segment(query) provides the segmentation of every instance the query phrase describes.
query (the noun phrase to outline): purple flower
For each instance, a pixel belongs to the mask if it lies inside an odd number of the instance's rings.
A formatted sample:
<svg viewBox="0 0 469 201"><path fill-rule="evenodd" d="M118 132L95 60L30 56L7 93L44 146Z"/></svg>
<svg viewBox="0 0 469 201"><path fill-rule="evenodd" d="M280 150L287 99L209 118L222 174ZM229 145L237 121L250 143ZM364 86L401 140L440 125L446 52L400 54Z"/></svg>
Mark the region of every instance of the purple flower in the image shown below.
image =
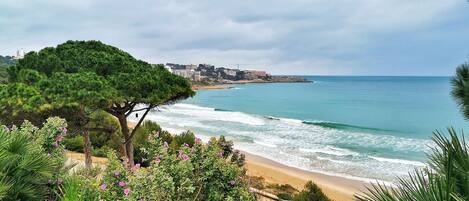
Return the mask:
<svg viewBox="0 0 469 201"><path fill-rule="evenodd" d="M190 146L186 143L184 143L183 145L184 147L188 147Z"/></svg>
<svg viewBox="0 0 469 201"><path fill-rule="evenodd" d="M161 162L160 156L156 156L155 159L155 163L158 164Z"/></svg>
<svg viewBox="0 0 469 201"><path fill-rule="evenodd" d="M115 170L114 175L115 177L119 177L120 174L118 170Z"/></svg>
<svg viewBox="0 0 469 201"><path fill-rule="evenodd" d="M131 189L127 188L125 189L124 190L124 195L127 196L128 196L129 192L130 194L130 190Z"/></svg>
<svg viewBox="0 0 469 201"><path fill-rule="evenodd" d="M106 188L107 186L104 182L101 186L100 184L100 188L103 192Z"/></svg>
<svg viewBox="0 0 469 201"><path fill-rule="evenodd" d="M126 185L126 183L122 181L121 181L117 184L121 187L125 187Z"/></svg>
<svg viewBox="0 0 469 201"><path fill-rule="evenodd" d="M62 135L57 135L55 140L58 142L61 142L64 138L64 136Z"/></svg>
<svg viewBox="0 0 469 201"><path fill-rule="evenodd" d="M184 153L181 157L181 158L183 161L187 161L189 158L189 156L185 154Z"/></svg>
<svg viewBox="0 0 469 201"><path fill-rule="evenodd" d="M201 142L201 139L196 137L195 139L195 143L198 144L202 143Z"/></svg>
<svg viewBox="0 0 469 201"><path fill-rule="evenodd" d="M67 128L66 127L62 127L62 131L61 131L63 135L64 133L64 136L67 132Z"/></svg>

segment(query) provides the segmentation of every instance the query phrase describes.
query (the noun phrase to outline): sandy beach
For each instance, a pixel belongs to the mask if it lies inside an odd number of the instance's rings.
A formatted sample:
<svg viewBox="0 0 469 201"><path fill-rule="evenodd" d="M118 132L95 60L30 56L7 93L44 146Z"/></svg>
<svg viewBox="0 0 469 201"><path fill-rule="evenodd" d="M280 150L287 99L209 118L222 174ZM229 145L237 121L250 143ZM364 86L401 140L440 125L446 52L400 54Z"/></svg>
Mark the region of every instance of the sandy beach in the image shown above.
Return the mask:
<svg viewBox="0 0 469 201"><path fill-rule="evenodd" d="M341 177L333 176L311 172L288 166L279 163L259 156L243 152L246 156L246 166L249 175L256 176L263 176L267 182L283 184L289 184L298 189L302 189L304 185L307 181L311 180L321 187L325 194L335 201L349 201L353 200L353 195L361 191L365 190L366 183Z"/></svg>
<svg viewBox="0 0 469 201"><path fill-rule="evenodd" d="M223 85L192 85L192 90L206 90L221 89L226 89L229 88Z"/></svg>

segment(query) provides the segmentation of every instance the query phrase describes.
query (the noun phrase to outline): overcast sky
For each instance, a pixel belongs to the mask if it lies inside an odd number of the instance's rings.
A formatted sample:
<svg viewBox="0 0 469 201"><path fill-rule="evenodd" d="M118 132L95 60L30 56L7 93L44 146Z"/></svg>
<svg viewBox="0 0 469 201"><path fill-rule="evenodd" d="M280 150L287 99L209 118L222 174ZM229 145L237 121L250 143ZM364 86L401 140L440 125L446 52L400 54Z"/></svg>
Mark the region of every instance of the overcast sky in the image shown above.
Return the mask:
<svg viewBox="0 0 469 201"><path fill-rule="evenodd" d="M67 40L99 40L127 51L138 58L153 63L163 63L170 62L187 64L209 63L218 66L235 67L238 63L242 69L266 70L274 74L347 75L451 75L458 64L468 60L469 50L469 2L462 0L291 0L238 0L234 1L212 0L126 0L0 0L0 55L13 55L17 49L22 48L28 51L36 51L47 46L55 46Z"/></svg>

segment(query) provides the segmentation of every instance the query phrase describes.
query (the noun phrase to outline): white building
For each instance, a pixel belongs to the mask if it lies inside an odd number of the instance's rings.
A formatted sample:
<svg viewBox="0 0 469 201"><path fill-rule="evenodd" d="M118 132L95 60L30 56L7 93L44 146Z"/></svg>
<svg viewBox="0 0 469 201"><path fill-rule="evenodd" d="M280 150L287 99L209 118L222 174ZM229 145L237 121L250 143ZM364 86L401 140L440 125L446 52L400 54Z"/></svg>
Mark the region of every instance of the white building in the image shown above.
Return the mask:
<svg viewBox="0 0 469 201"><path fill-rule="evenodd" d="M16 55L12 58L17 59L23 59L25 54L23 49L19 49L18 51L17 49Z"/></svg>

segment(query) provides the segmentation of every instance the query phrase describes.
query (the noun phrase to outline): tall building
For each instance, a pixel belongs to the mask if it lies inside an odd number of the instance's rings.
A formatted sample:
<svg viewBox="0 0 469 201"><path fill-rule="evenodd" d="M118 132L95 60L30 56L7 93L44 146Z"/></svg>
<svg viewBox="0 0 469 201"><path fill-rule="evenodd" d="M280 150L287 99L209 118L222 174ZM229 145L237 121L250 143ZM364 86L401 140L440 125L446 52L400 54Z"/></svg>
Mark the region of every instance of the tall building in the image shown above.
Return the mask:
<svg viewBox="0 0 469 201"><path fill-rule="evenodd" d="M25 54L23 49L19 49L18 51L17 49L16 56L15 54L14 59L23 59Z"/></svg>

